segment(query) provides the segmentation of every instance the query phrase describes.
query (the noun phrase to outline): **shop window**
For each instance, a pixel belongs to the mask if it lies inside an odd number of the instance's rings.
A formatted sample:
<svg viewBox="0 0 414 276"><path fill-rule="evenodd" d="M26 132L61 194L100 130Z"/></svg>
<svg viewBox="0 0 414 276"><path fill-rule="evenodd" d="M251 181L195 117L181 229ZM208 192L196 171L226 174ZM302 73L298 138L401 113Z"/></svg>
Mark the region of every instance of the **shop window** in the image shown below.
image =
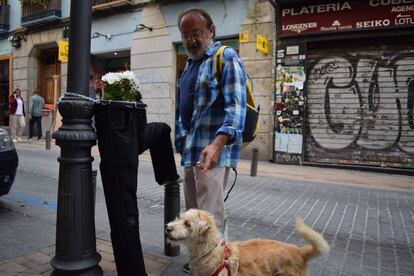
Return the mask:
<svg viewBox="0 0 414 276"><path fill-rule="evenodd" d="M130 58L128 57L124 57L120 58L110 59L106 60L106 71L109 72L118 72L123 71L130 70Z"/></svg>

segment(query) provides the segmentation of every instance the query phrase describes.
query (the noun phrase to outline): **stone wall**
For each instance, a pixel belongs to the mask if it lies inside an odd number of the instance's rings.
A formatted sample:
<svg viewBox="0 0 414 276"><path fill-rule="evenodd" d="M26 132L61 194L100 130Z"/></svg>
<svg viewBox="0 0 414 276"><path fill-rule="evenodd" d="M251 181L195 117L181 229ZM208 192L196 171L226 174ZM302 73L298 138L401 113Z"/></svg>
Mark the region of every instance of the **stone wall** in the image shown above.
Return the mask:
<svg viewBox="0 0 414 276"><path fill-rule="evenodd" d="M175 86L175 51L169 35L167 27L160 9L157 5L149 5L143 9L141 18L139 23L153 28L153 31L144 30L134 33L133 43L131 49L131 70L135 72L140 82L140 88L144 101L148 105L147 112L148 122L157 121L167 122L174 130L175 114L175 95L176 91Z"/></svg>
<svg viewBox="0 0 414 276"><path fill-rule="evenodd" d="M246 70L253 82L254 94L256 105L260 104L260 112L259 133L255 140L246 148L242 152L242 158L247 159L251 158L253 148L259 148L259 160L269 160L272 156L273 130L273 115L272 102L273 94L272 90L273 70L274 13L273 7L270 3L257 0L254 0L246 18L241 28L241 32L248 32L249 42L240 44L240 54L245 64ZM256 49L256 34L266 37L269 41L269 54L265 55Z"/></svg>
<svg viewBox="0 0 414 276"><path fill-rule="evenodd" d="M21 89L26 111L28 113L30 95L31 96L34 90L38 85L38 61L37 59L42 49L57 48L57 41L62 37L62 33L61 29L50 30L26 35L26 41L23 40L21 48L13 48L13 64L12 68L13 72L13 82L12 80L13 90L17 88ZM61 63L61 91L65 91L66 87L67 63ZM60 120L56 120L57 128L61 124ZM26 116L26 120L28 120L28 116Z"/></svg>

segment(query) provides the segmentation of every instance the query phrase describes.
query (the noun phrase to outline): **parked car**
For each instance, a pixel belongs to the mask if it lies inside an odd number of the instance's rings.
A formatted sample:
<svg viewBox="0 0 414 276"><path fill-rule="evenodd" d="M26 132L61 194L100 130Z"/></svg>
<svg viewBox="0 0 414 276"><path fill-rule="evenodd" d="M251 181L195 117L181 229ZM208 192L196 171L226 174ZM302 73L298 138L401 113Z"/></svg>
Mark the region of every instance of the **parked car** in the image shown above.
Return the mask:
<svg viewBox="0 0 414 276"><path fill-rule="evenodd" d="M11 137L5 129L0 128L0 196L8 194L12 185L14 181L18 164L18 155Z"/></svg>

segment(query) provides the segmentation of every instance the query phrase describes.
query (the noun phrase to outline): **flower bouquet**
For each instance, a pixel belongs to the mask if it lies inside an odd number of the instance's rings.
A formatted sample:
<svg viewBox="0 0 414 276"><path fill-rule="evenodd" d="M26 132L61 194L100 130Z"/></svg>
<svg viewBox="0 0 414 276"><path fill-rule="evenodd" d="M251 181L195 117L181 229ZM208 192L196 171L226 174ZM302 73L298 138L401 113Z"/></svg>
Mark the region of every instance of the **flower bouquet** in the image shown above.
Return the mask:
<svg viewBox="0 0 414 276"><path fill-rule="evenodd" d="M101 78L105 83L105 87L103 97L104 100L127 101L140 101L142 97L139 91L139 83L137 79L132 71L125 71L123 72L111 72L106 74Z"/></svg>

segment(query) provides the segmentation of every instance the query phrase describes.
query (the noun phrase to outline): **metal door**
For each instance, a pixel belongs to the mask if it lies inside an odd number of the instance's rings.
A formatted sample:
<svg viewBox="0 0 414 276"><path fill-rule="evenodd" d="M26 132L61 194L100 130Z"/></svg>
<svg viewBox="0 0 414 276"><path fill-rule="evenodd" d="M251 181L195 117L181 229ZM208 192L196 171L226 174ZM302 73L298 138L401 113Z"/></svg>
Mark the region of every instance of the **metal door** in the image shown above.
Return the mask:
<svg viewBox="0 0 414 276"><path fill-rule="evenodd" d="M333 43L309 46L307 57L307 115L305 137L305 161L310 162L364 166L393 167L414 169L414 127L413 114L414 92L414 44L411 38L388 40L383 39L345 42L337 41Z"/></svg>

